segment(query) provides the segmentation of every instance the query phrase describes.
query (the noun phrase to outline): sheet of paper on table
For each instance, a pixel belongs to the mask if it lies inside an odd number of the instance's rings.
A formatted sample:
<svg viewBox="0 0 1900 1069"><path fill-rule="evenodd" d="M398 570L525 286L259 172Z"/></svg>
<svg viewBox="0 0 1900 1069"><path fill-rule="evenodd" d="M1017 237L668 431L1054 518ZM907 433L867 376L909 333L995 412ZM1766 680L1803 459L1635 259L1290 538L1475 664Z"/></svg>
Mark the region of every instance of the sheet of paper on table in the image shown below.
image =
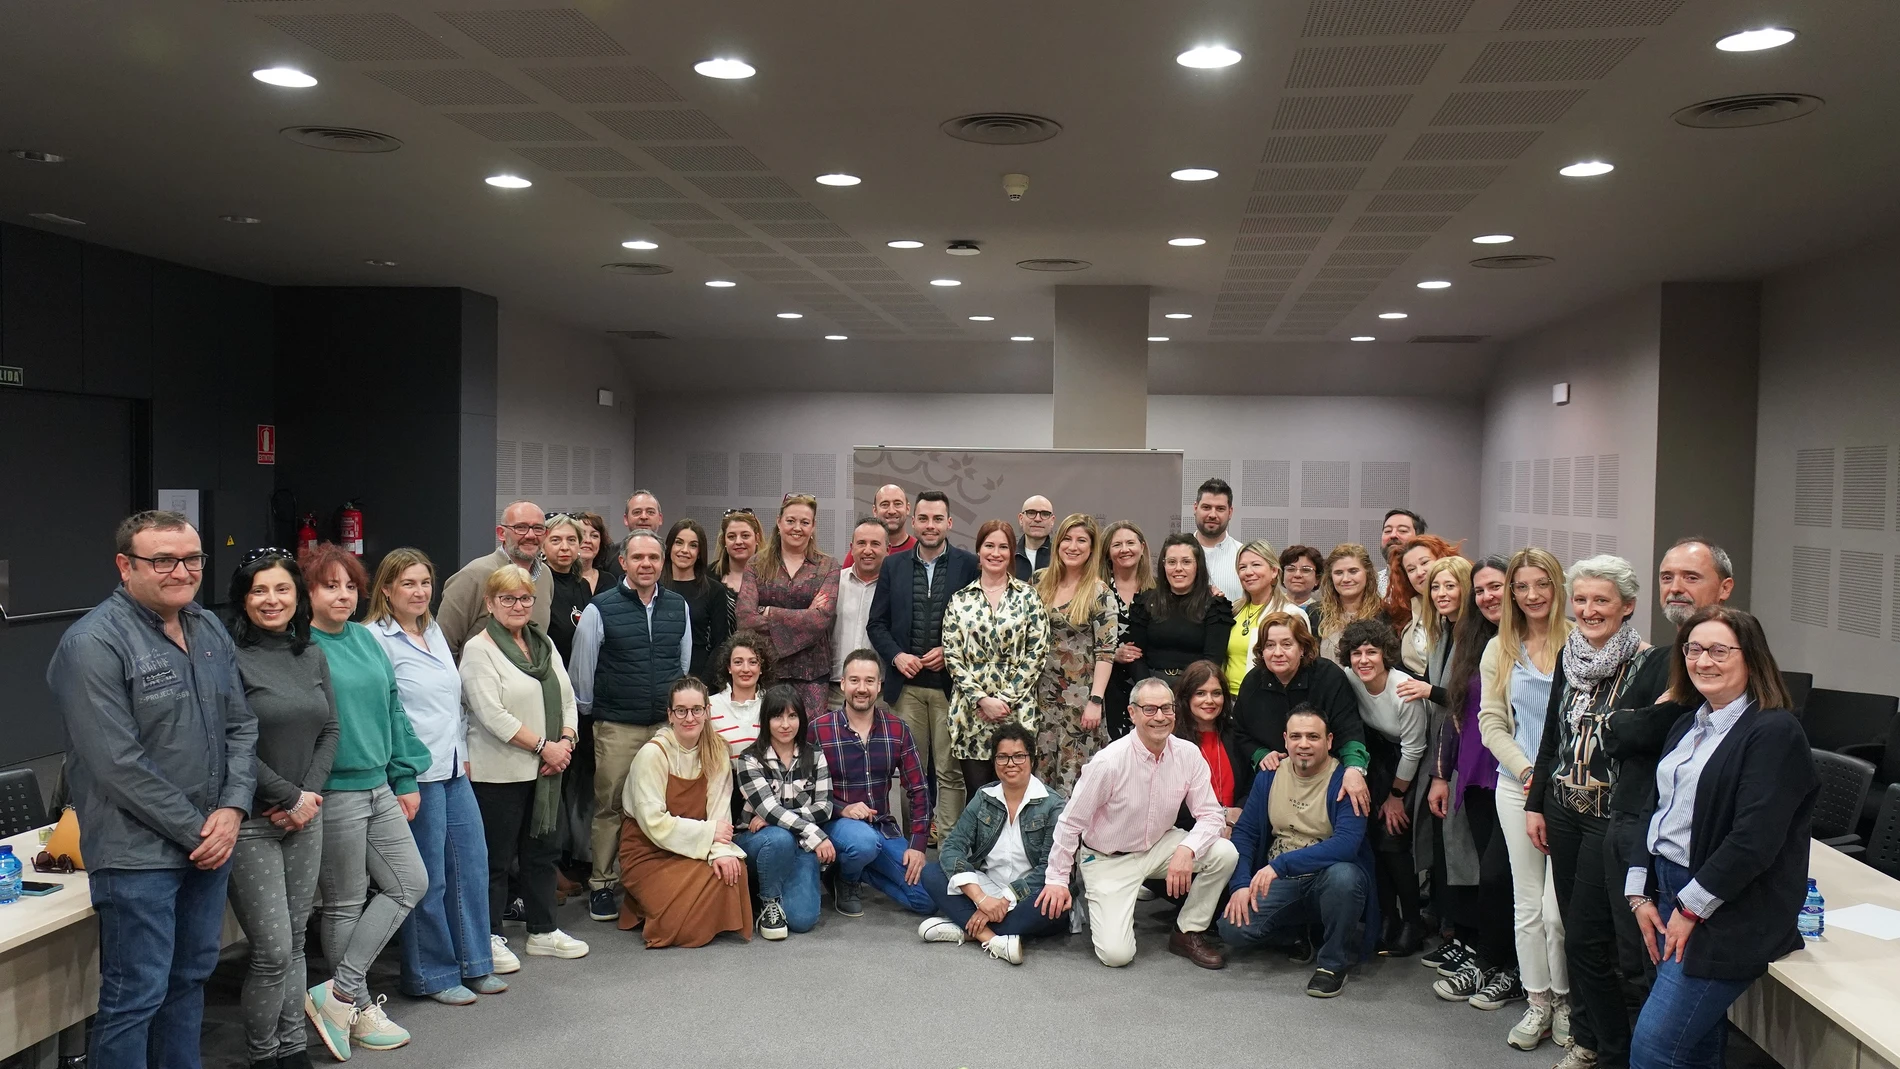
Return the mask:
<svg viewBox="0 0 1900 1069"><path fill-rule="evenodd" d="M1830 928L1841 928L1885 940L1900 939L1900 911L1870 903L1865 903L1838 909L1829 909L1826 914L1826 925Z"/></svg>

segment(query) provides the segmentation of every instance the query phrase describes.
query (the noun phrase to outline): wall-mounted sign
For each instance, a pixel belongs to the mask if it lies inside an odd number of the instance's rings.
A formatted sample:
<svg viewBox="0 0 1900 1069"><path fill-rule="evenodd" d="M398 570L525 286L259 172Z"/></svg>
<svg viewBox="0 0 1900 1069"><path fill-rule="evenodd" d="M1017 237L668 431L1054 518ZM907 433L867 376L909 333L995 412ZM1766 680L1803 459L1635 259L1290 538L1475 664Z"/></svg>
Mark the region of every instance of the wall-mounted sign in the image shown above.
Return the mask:
<svg viewBox="0 0 1900 1069"><path fill-rule="evenodd" d="M261 465L275 465L277 449L276 432L274 425L257 425L256 434L256 441L257 463Z"/></svg>
<svg viewBox="0 0 1900 1069"><path fill-rule="evenodd" d="M0 385L11 386L23 386L23 367L0 365Z"/></svg>

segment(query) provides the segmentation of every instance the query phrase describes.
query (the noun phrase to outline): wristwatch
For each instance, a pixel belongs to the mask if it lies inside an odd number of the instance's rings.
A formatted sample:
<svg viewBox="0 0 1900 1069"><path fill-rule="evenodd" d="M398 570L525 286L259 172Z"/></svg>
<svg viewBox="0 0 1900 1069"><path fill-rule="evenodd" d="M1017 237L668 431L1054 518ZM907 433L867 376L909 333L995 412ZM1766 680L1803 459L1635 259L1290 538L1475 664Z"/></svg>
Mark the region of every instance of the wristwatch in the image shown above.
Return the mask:
<svg viewBox="0 0 1900 1069"><path fill-rule="evenodd" d="M541 756L549 740L542 738L534 748L533 752L537 757Z"/></svg>
<svg viewBox="0 0 1900 1069"><path fill-rule="evenodd" d="M1105 705L1105 699L1100 695L1091 694L1087 699L1085 704L1096 705Z"/></svg>
<svg viewBox="0 0 1900 1069"><path fill-rule="evenodd" d="M1389 790L1391 796L1402 800L1406 798L1409 788L1400 788L1394 787Z"/></svg>

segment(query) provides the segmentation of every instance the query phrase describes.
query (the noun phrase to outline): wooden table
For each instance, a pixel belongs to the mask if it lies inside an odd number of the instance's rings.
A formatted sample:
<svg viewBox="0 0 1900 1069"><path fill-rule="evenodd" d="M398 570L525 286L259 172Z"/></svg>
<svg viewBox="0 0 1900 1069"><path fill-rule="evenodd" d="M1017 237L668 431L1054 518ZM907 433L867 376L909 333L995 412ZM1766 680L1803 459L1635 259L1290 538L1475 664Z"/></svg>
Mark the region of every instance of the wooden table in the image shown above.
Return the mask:
<svg viewBox="0 0 1900 1069"><path fill-rule="evenodd" d="M1730 1020L1781 1064L1792 1069L1900 1069L1900 940L1886 941L1829 925L1823 939L1812 941L1775 964L1731 1007ZM1811 847L1810 876L1817 880L1829 912L1868 902L1900 911L1900 882L1816 841Z"/></svg>
<svg viewBox="0 0 1900 1069"><path fill-rule="evenodd" d="M12 846L24 869L23 879L62 884L61 890L45 896L25 897L0 909L0 1059L56 1037L63 1029L85 1022L96 1010L99 985L98 924L91 903L88 878L82 871L71 875L34 873L31 860L41 849L36 832L29 832L0 841ZM50 1048L31 1065L50 1061L52 1056Z"/></svg>

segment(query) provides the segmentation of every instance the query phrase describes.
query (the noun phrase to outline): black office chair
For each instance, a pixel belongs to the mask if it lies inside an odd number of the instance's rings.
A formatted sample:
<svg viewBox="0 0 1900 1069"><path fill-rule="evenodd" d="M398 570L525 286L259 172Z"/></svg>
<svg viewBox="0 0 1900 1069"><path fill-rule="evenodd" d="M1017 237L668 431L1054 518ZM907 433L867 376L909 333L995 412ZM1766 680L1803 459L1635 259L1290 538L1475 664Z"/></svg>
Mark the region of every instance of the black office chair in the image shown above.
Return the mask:
<svg viewBox="0 0 1900 1069"><path fill-rule="evenodd" d="M1869 791L1874 771L1873 765L1864 760L1825 750L1814 750L1812 756L1820 781L1820 789L1812 819L1812 837L1846 853L1855 854L1864 849L1856 832L1863 803Z"/></svg>
<svg viewBox="0 0 1900 1069"><path fill-rule="evenodd" d="M1803 717L1813 685L1813 673L1782 671L1783 682L1790 695L1791 701L1790 711L1799 719Z"/></svg>
<svg viewBox="0 0 1900 1069"><path fill-rule="evenodd" d="M1863 806L1862 821L1870 823L1877 819L1884 792L1891 784L1900 783L1900 712L1896 712L1895 717L1878 741L1842 746L1838 752L1872 762L1876 769L1868 798Z"/></svg>
<svg viewBox="0 0 1900 1069"><path fill-rule="evenodd" d="M1840 753L1845 747L1879 740L1900 709L1900 698L1890 695L1815 688L1809 694L1801 721L1811 746Z"/></svg>
<svg viewBox="0 0 1900 1069"><path fill-rule="evenodd" d="M1864 855L1860 859L1866 864L1888 875L1900 878L1900 784L1891 784L1886 788L1876 821Z"/></svg>
<svg viewBox="0 0 1900 1069"><path fill-rule="evenodd" d="M0 771L0 837L8 837L44 826L47 822L47 815L35 774L29 767Z"/></svg>

